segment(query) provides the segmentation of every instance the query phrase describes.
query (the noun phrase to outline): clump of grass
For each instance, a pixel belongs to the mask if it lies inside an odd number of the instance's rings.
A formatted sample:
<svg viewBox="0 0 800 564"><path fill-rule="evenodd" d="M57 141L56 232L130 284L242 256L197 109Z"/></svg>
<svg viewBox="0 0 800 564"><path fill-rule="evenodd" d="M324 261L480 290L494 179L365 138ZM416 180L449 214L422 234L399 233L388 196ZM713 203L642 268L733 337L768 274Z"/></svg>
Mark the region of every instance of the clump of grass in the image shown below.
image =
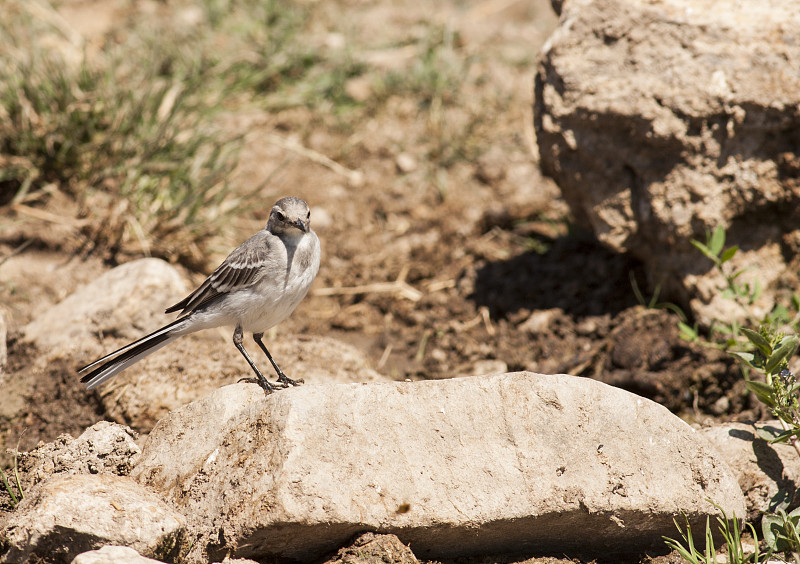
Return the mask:
<svg viewBox="0 0 800 564"><path fill-rule="evenodd" d="M191 253L192 245L220 228L222 221L239 203L229 195L227 179L236 163L238 143L214 124L216 105L205 89L210 68L199 61L187 60L185 50L139 40L127 45L113 46L101 55L68 62L61 51L41 39L49 36L58 44L60 30L48 27L25 10L24 5L12 3L0 18L0 52L8 54L0 65L0 198L6 203L44 205L55 190L76 201L79 215L85 218L84 242L89 248L116 251L125 248L138 252L193 262L201 253ZM190 249L187 257L176 249Z"/></svg>
<svg viewBox="0 0 800 564"><path fill-rule="evenodd" d="M301 106L336 113L354 107L353 101L346 95L344 86L347 80L362 73L366 66L354 60L347 49L322 49L308 40L304 33L309 24L310 6L285 0L203 0L213 38L221 38L206 43L215 47L220 40L224 43L224 49L208 48L206 54L219 70L218 76L227 92L244 92L258 97L260 105L272 111Z"/></svg>
<svg viewBox="0 0 800 564"><path fill-rule="evenodd" d="M0 155L0 204L45 206L55 192L75 201L84 249L114 255L119 252L155 255L201 267L203 240L220 230L248 199L247 191L232 192L228 180L237 162L240 140L219 125L221 110L247 103L271 110L299 106L338 111L353 103L344 92L345 81L363 71L363 65L352 60L347 50L318 50L302 36L308 22L308 7L283 0L200 0L188 9L194 12L190 24L161 30L154 22L128 23L121 43L108 36L103 52L86 57L78 37L37 12L52 9L38 2L35 15L29 5L20 0L9 3L0 15ZM65 57L62 46L73 56Z"/></svg>
<svg viewBox="0 0 800 564"><path fill-rule="evenodd" d="M771 555L771 550L764 554L759 552L755 530L749 523L747 525L756 541L754 552L746 554L743 546L742 537L743 529L735 515L730 519L719 505L709 501L721 514L716 517L718 529L724 540L727 554L726 561L732 564L741 564L766 562ZM676 550L685 561L691 564L715 564L719 562L710 521L707 517L704 544L703 548L696 546L689 520L684 514L685 530L674 520L676 527L680 533L683 542L668 537L664 537L666 543L671 549Z"/></svg>
<svg viewBox="0 0 800 564"><path fill-rule="evenodd" d="M448 27L441 25L433 25L419 41L418 49L419 54L408 69L386 71L376 92L378 101L393 95L411 95L422 108L433 109L454 104L459 100L461 91L459 87L464 81L471 62L458 53L460 41L458 34Z"/></svg>

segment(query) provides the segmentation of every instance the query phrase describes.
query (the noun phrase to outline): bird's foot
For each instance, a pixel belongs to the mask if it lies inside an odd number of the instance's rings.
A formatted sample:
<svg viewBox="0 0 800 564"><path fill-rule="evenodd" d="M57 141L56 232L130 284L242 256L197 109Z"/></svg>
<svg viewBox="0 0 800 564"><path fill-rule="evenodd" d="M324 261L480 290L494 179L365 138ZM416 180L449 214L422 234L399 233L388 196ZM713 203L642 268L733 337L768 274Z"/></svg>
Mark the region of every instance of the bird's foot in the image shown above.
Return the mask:
<svg viewBox="0 0 800 564"><path fill-rule="evenodd" d="M286 376L284 373L280 372L278 375L278 379L277 382L284 385L281 387L285 388L291 386L298 386L304 384L304 380L300 379L294 380Z"/></svg>
<svg viewBox="0 0 800 564"><path fill-rule="evenodd" d="M278 388L277 386L272 384L268 381L262 376L261 378L249 377L242 378L237 381L240 383L254 383L259 385L264 391L268 395Z"/></svg>

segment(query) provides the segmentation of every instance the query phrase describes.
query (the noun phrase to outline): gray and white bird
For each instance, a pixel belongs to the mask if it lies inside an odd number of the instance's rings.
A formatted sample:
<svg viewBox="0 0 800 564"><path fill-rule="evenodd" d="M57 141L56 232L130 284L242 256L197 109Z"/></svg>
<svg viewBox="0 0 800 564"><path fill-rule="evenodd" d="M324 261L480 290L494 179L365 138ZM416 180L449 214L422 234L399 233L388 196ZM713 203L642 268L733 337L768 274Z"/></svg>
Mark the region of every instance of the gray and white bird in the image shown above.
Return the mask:
<svg viewBox="0 0 800 564"><path fill-rule="evenodd" d="M253 370L256 377L239 380L256 383L267 393L303 382L290 379L281 370L262 341L263 333L289 317L307 293L319 269L321 252L319 239L310 226L310 211L305 201L295 197L286 197L277 201L272 208L266 227L235 249L201 285L184 299L167 309L166 313L180 311L178 319L140 339L121 348L79 369L81 380L91 390L150 354L160 349L181 336L204 329L225 326L234 326L233 343ZM267 381L242 345L243 332L252 333L254 340L264 352L277 373L277 384Z"/></svg>

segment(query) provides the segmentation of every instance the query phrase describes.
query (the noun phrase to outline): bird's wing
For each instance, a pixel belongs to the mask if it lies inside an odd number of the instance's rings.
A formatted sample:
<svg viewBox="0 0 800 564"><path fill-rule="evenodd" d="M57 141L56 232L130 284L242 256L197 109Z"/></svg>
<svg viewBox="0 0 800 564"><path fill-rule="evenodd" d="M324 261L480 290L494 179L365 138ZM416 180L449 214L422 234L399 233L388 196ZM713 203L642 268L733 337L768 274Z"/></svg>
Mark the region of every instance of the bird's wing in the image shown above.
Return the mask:
<svg viewBox="0 0 800 564"><path fill-rule="evenodd" d="M273 236L264 229L234 250L198 288L184 299L167 309L166 314L181 310L181 316L189 313L227 293L252 285L262 277L264 271L263 267L269 260L274 247Z"/></svg>

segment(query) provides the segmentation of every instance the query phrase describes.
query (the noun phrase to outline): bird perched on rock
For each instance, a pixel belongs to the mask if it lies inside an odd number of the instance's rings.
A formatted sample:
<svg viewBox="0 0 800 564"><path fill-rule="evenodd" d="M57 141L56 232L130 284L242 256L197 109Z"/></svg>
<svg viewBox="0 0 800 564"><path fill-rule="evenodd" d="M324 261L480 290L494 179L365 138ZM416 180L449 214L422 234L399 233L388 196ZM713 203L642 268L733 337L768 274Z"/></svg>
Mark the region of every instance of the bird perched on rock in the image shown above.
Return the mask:
<svg viewBox="0 0 800 564"><path fill-rule="evenodd" d="M305 201L295 197L286 197L277 201L271 210L266 227L235 249L201 285L184 299L166 310L166 313L181 311L178 319L140 339L121 348L79 369L82 382L92 389L181 336L204 329L225 326L234 326L233 342L255 373L255 377L240 380L259 384L266 393L300 383L287 377L279 367L262 341L263 333L287 318L306 295L319 269L321 252L319 239L310 226L310 211ZM243 346L243 332L252 333L254 340L264 352L277 373L277 383L271 383L262 374Z"/></svg>

